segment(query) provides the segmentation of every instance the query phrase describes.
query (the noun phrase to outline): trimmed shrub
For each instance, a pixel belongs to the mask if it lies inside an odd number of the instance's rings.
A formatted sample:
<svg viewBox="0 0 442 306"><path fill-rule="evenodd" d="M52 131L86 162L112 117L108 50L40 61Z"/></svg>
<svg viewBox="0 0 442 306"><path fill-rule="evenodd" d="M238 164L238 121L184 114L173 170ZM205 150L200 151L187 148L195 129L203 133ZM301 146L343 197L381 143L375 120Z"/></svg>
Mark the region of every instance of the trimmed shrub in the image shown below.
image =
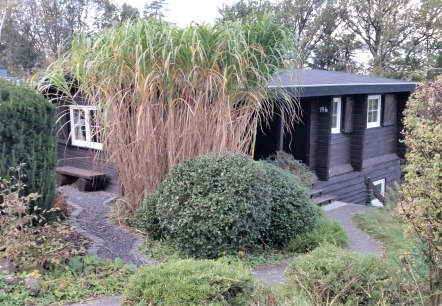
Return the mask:
<svg viewBox="0 0 442 306"><path fill-rule="evenodd" d="M312 231L294 237L289 243L286 247L287 251L301 253L309 252L318 247L325 244L329 244L341 247L346 246L348 243L349 238L346 232L340 224L336 222L325 217L322 211L318 213L319 217Z"/></svg>
<svg viewBox="0 0 442 306"><path fill-rule="evenodd" d="M37 193L41 196L32 202L31 206L37 206L43 210L51 208L55 193L55 168L57 159L56 152L55 122L56 114L55 107L49 102L32 90L0 79L0 177L7 178L14 174L10 169L24 163L23 171L27 177L21 178L26 185L23 190L23 194Z"/></svg>
<svg viewBox="0 0 442 306"><path fill-rule="evenodd" d="M311 188L311 184L312 174L307 165L298 160L295 159L292 154L287 153L283 151L277 151L276 153L268 157L265 161L273 165L285 170L289 172L298 178L301 184L305 187L309 189Z"/></svg>
<svg viewBox="0 0 442 306"><path fill-rule="evenodd" d="M156 191L148 196L141 211L138 215L142 222L141 227L145 229L155 238L163 238L187 254L199 258L213 258L228 254L233 254L238 251L256 247L256 242L263 232L268 228L271 203L270 189L265 182L265 167L245 155L237 154L217 154L201 156L186 161L173 168Z"/></svg>
<svg viewBox="0 0 442 306"><path fill-rule="evenodd" d="M238 262L228 262L225 260L214 261L210 260L183 260L165 263L158 266L141 268L132 278L127 286L123 296L123 305L242 305L246 305L249 298L253 290L253 280L250 272L246 269Z"/></svg>
<svg viewBox="0 0 442 306"><path fill-rule="evenodd" d="M298 179L290 173L284 170L266 162L259 162L264 166L266 175L265 180L271 190L271 200L272 204L270 216L270 227L262 232L262 238L266 244L273 246L284 246L293 238L299 235L307 233L312 231L318 215L311 200L307 189L301 185Z"/></svg>
<svg viewBox="0 0 442 306"><path fill-rule="evenodd" d="M286 272L287 282L286 286L298 288L318 304L325 305L407 305L410 301L405 291L406 283L402 288L399 278L385 260L376 256L362 256L354 252L346 251L333 245L326 245L318 248L307 254L297 257Z"/></svg>
<svg viewBox="0 0 442 306"><path fill-rule="evenodd" d="M239 154L216 154L196 157L179 165L173 169L155 192L148 195L142 208L138 213L138 226L154 239L164 239L185 254L198 258L212 258L257 248L264 245L283 246L295 236L312 230L317 216L306 189L300 186L299 181L291 174L267 163L253 161L250 157Z"/></svg>

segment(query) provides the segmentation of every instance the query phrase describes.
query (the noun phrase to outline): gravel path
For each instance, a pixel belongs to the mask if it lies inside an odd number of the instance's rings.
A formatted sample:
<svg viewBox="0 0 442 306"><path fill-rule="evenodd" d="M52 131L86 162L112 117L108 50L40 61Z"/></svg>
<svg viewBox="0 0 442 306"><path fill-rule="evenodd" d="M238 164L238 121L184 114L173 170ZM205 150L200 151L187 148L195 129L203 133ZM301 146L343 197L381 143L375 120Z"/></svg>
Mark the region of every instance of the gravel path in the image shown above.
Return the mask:
<svg viewBox="0 0 442 306"><path fill-rule="evenodd" d="M95 244L90 248L89 253L94 254L101 258L113 259L119 257L125 262L137 265L150 264L158 264L156 260L144 258L138 250L142 242L142 238L121 228L109 223L107 219L107 214L110 208L105 204L113 200L113 195L105 192L81 192L70 186L64 186L57 189L67 196L68 202L75 210L71 217L72 222L78 227L80 232L92 240ZM382 244L369 236L355 225L351 219L355 215L370 208L360 205L339 202L335 202L329 205L322 207L328 217L340 223L346 230L350 236L349 248L364 255L373 254L382 254ZM293 259L285 259L277 264L256 269L253 273L255 280L271 285L280 285L285 284L284 271ZM103 305L116 305L120 303L121 297L106 297L84 304L74 304L88 306Z"/></svg>
<svg viewBox="0 0 442 306"><path fill-rule="evenodd" d="M67 198L68 204L74 208L71 218L72 223L77 226L79 232L92 240L94 244L89 250L89 254L96 255L100 258L107 259L114 259L118 257L127 263L136 265L151 264L155 264L156 261L147 259L140 254L139 249L142 243L142 237L136 235L122 228L112 224L108 221L107 217L110 207L106 205L115 197L111 194L102 191L94 192L80 192L75 188L71 186L63 186L58 188Z"/></svg>

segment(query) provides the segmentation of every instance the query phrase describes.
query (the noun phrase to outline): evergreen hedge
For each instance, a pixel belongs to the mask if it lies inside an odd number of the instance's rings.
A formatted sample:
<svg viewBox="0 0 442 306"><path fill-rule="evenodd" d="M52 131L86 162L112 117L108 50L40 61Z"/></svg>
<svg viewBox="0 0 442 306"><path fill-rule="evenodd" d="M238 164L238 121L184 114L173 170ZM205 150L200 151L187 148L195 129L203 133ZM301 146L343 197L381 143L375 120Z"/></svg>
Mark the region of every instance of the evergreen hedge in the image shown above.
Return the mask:
<svg viewBox="0 0 442 306"><path fill-rule="evenodd" d="M22 194L37 193L41 196L32 203L42 209L47 209L51 208L55 193L55 170L57 158L56 153L56 142L55 129L56 111L55 106L31 89L20 85L15 85L8 81L0 79L0 177L9 178L15 173L10 168L23 163L22 172L27 175L22 180L26 185Z"/></svg>

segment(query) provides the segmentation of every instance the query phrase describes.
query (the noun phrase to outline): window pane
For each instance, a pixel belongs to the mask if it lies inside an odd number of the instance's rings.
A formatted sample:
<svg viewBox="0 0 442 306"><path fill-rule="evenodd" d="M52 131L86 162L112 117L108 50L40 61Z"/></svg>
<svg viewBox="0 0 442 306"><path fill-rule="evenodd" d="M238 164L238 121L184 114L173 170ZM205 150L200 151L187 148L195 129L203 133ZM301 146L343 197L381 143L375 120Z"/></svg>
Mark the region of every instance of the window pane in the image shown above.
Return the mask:
<svg viewBox="0 0 442 306"><path fill-rule="evenodd" d="M333 102L332 119L332 128L337 128L337 119L338 107L338 103L340 102L334 101Z"/></svg>
<svg viewBox="0 0 442 306"><path fill-rule="evenodd" d="M74 109L73 112L74 116L73 121L74 119L74 134L73 136L75 140L87 141L86 140L86 123L84 110L80 109Z"/></svg>
<svg viewBox="0 0 442 306"><path fill-rule="evenodd" d="M89 110L90 125L91 137L91 141L99 143L100 141L99 128L97 124L96 113L98 111L94 110Z"/></svg>
<svg viewBox="0 0 442 306"><path fill-rule="evenodd" d="M377 110L376 110L372 112L372 117L373 121L371 122L377 122L378 121L377 118L377 112L378 114Z"/></svg>

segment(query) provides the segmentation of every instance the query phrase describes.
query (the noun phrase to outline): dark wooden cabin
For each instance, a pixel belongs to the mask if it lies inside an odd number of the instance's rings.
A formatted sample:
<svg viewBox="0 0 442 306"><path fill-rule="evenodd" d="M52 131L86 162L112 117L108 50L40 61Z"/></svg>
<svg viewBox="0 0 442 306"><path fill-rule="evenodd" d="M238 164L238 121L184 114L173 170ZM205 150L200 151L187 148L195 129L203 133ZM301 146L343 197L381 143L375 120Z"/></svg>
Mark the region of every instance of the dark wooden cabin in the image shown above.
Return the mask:
<svg viewBox="0 0 442 306"><path fill-rule="evenodd" d="M104 173L106 177L106 191L114 193L119 193L118 178L116 170L106 160L104 156L103 147L100 141L98 130L95 120L95 116L97 111L96 107L89 105L86 100L77 96L74 103L69 103L62 99L59 99L57 105L58 118L57 122L58 130L58 167L67 166Z"/></svg>
<svg viewBox="0 0 442 306"><path fill-rule="evenodd" d="M288 152L309 166L313 173L312 188L323 195L324 200L331 199L361 204L366 202L366 190L365 179L370 178L383 193L386 187L400 181L400 160L404 158L405 150L404 144L400 142L403 127L402 118L406 102L416 87L416 83L399 80L329 71L317 70L300 70L292 72L282 72L270 82L269 88L283 88L295 99L299 99L303 122L298 123L290 133L282 133L283 125L280 116L276 115L269 125L258 130L256 146L256 158L264 158L279 150Z"/></svg>

